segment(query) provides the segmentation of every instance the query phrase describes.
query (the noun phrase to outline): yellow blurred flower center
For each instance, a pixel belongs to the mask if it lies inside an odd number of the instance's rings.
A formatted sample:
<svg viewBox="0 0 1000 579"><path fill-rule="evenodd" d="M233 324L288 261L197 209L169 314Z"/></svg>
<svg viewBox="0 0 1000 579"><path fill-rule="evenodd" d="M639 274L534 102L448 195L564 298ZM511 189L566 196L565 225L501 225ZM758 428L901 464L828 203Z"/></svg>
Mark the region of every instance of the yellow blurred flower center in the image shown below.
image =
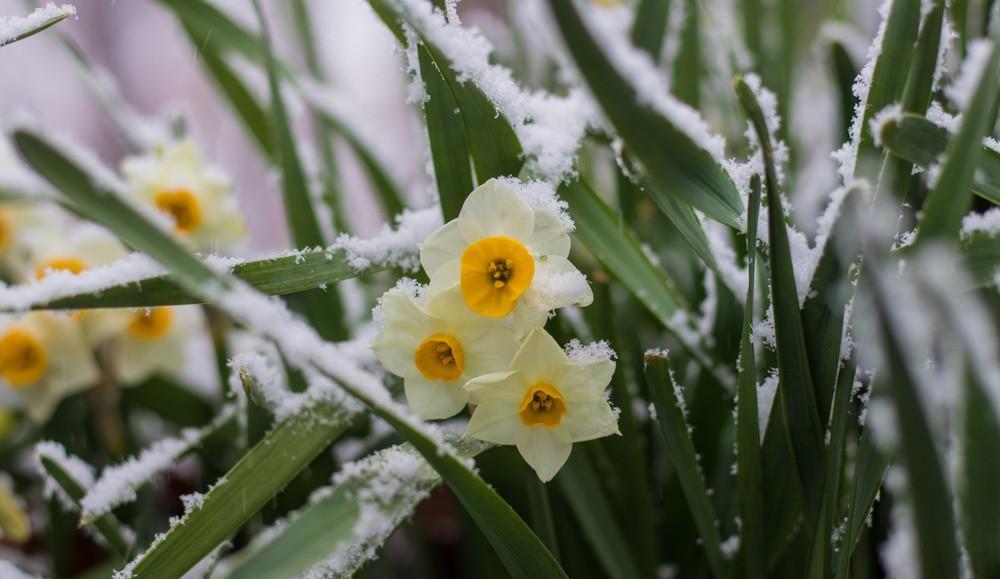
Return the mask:
<svg viewBox="0 0 1000 579"><path fill-rule="evenodd" d="M13 225L12 220L8 212L4 209L0 209L0 251L5 250L10 243L13 236Z"/></svg>
<svg viewBox="0 0 1000 579"><path fill-rule="evenodd" d="M172 325L173 317L173 311L167 307L160 307L158 308L146 309L135 312L132 316L128 324L128 331L132 336L141 340L150 341L156 340L160 338L168 332Z"/></svg>
<svg viewBox="0 0 1000 579"><path fill-rule="evenodd" d="M39 264L36 268L35 275L38 280L42 279L51 271L66 271L76 275L87 269L87 264L79 258L71 256L57 256L48 259Z"/></svg>
<svg viewBox="0 0 1000 579"><path fill-rule="evenodd" d="M40 340L29 329L19 326L12 326L0 338L0 376L13 387L22 388L30 386L38 381L45 372L48 366L48 355Z"/></svg>
<svg viewBox="0 0 1000 579"><path fill-rule="evenodd" d="M515 308L518 298L529 288L534 276L535 260L524 244L506 236L494 236L481 239L466 248L461 257L461 269L460 280L463 299L471 310L486 317L497 318L507 315Z"/></svg>
<svg viewBox="0 0 1000 579"><path fill-rule="evenodd" d="M417 348L414 354L414 362L417 368L424 377L430 380L440 380L451 382L458 379L464 371L464 353L460 344L453 336L445 334L434 334L423 341Z"/></svg>
<svg viewBox="0 0 1000 579"><path fill-rule="evenodd" d="M190 233L199 226L202 220L202 211L197 197L188 189L181 188L170 190L164 190L157 193L154 199L154 203L159 210L167 214L173 219L177 231L184 233Z"/></svg>
<svg viewBox="0 0 1000 579"><path fill-rule="evenodd" d="M520 407L520 416L523 424L530 428L541 424L547 428L555 428L560 424L562 416L566 413L565 404L560 392L552 385L540 382L535 384L526 391Z"/></svg>

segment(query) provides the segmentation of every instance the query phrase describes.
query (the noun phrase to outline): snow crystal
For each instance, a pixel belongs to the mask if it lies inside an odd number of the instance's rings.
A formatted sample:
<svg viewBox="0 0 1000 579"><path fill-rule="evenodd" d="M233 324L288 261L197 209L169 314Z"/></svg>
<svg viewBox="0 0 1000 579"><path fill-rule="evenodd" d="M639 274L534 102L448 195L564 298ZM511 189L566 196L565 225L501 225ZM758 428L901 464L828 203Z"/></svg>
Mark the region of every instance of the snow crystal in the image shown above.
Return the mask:
<svg viewBox="0 0 1000 579"><path fill-rule="evenodd" d="M961 120L961 115L953 115L944 110L940 103L933 101L930 104L925 116L927 120L935 124L948 130L949 133L957 133Z"/></svg>
<svg viewBox="0 0 1000 579"><path fill-rule="evenodd" d="M37 471L44 481L44 493L47 498L57 497L62 505L69 511L76 511L77 507L75 503L65 492L59 483L48 474L41 461L42 456L55 463L68 474L84 489L92 488L94 484L94 475L92 467L74 455L69 455L61 444L51 441L43 441L36 444L34 454Z"/></svg>
<svg viewBox="0 0 1000 579"><path fill-rule="evenodd" d="M740 547L740 535L735 534L722 541L720 545L720 549L723 556L728 559L732 559L739 551Z"/></svg>
<svg viewBox="0 0 1000 579"><path fill-rule="evenodd" d="M512 177L500 177L496 179L503 185L515 191L534 209L546 211L558 217L563 226L568 233L575 229L575 225L568 212L568 203L560 198L551 184L545 181L535 180L522 181Z"/></svg>
<svg viewBox="0 0 1000 579"><path fill-rule="evenodd" d="M535 173L550 182L559 182L573 175L576 152L589 122L595 119L589 100L578 90L572 90L564 98L541 91L531 92L523 88L514 78L510 70L490 63L493 47L479 32L447 21L442 13L425 0L398 0L398 3L421 34L437 47L450 61L461 82L472 81L512 125Z"/></svg>
<svg viewBox="0 0 1000 579"><path fill-rule="evenodd" d="M235 414L234 406L226 406L211 424L201 429L192 428L184 429L178 438L169 438L158 441L144 450L136 457L132 457L121 463L104 469L96 483L89 490L81 501L82 512L81 517L85 520L94 520L118 506L137 499L137 489L148 482L162 471L172 466L179 458L202 440L208 433L212 432Z"/></svg>
<svg viewBox="0 0 1000 579"><path fill-rule="evenodd" d="M565 345L566 354L572 362L586 363L608 359L614 361L617 355L608 342L603 340L592 342L588 344L583 344L577 339L573 339Z"/></svg>
<svg viewBox="0 0 1000 579"><path fill-rule="evenodd" d="M961 232L962 237L967 237L976 233L985 234L991 237L997 237L1000 233L1000 207L994 207L983 213L971 213L963 218Z"/></svg>
<svg viewBox="0 0 1000 579"><path fill-rule="evenodd" d="M56 5L50 2L44 6L35 9L32 13L25 17L0 17L0 46L5 45L30 32L56 19L65 18L77 15L76 6L69 4Z"/></svg>
<svg viewBox="0 0 1000 579"><path fill-rule="evenodd" d="M991 55L993 44L990 40L983 38L968 42L967 55L961 67L959 74L952 84L945 89L946 95L963 111L967 109L984 74Z"/></svg>
<svg viewBox="0 0 1000 579"><path fill-rule="evenodd" d="M357 270L361 270L374 266L395 266L408 271L417 271L420 266L419 262L418 247L431 233L443 224L440 209L436 206L418 210L406 210L395 218L397 226L394 231L387 223L376 237L365 239L343 234L337 240L334 247L342 249L346 252L349 264Z"/></svg>

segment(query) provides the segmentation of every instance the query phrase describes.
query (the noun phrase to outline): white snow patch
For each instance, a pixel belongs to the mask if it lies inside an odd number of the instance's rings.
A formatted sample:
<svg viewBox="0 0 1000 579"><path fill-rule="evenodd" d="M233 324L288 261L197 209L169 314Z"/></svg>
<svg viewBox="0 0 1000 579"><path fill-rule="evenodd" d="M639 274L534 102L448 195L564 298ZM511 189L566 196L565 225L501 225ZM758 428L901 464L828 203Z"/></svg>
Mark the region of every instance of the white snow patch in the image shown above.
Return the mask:
<svg viewBox="0 0 1000 579"><path fill-rule="evenodd" d="M51 441L42 441L37 444L34 450L35 464L38 472L44 481L44 495L48 498L55 496L68 511L73 512L77 510L76 504L63 489L59 482L50 476L40 461L43 457L55 463L68 474L84 489L91 489L94 484L94 475L92 467L76 456L68 454L61 444Z"/></svg>
<svg viewBox="0 0 1000 579"><path fill-rule="evenodd" d="M951 85L945 89L945 93L956 105L960 110L965 111L970 104L985 72L994 45L989 39L981 38L969 42L967 49L967 55L961 67L959 74Z"/></svg>
<svg viewBox="0 0 1000 579"><path fill-rule="evenodd" d="M37 8L30 14L24 17L0 17L0 46L5 45L30 32L52 21L77 15L76 6L69 4L56 5L50 2L44 6Z"/></svg>

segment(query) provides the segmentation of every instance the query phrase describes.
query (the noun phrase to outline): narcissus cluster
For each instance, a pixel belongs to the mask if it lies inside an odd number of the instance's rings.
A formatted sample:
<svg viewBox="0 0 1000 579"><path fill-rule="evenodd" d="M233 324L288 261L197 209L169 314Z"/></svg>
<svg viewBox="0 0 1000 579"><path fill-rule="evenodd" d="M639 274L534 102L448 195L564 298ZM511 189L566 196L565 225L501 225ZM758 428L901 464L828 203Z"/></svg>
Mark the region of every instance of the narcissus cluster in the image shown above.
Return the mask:
<svg viewBox="0 0 1000 579"><path fill-rule="evenodd" d="M617 414L607 401L606 390L616 366L609 349L591 357L569 356L543 328L551 313L558 308L589 305L594 299L585 276L568 260L571 244L568 221L547 207L529 204L516 182L491 179L469 194L457 218L448 222L427 238L420 248L421 263L431 282L425 286L406 280L384 294L375 314L381 328L372 346L379 360L390 372L403 378L405 395L412 411L425 420L453 417L468 406L473 410L466 435L497 444L514 445L543 482L552 479L569 457L573 443L618 433Z"/></svg>

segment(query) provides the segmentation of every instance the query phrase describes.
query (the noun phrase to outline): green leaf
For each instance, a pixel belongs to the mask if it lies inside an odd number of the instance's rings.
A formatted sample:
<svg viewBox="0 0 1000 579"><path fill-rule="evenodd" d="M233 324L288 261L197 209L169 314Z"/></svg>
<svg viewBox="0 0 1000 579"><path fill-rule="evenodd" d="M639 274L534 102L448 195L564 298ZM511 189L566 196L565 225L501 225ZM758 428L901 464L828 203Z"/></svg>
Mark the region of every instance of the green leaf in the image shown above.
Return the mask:
<svg viewBox="0 0 1000 579"><path fill-rule="evenodd" d="M747 254L748 258L748 287L740 339L736 429L737 479L740 501L740 517L742 522L740 538L742 559L747 579L763 579L765 575L765 549L763 519L763 487L760 446L760 432L758 412L756 362L751 338L754 315L755 274L758 216L760 208L761 185L759 176L753 175L748 210Z"/></svg>
<svg viewBox="0 0 1000 579"><path fill-rule="evenodd" d="M616 519L591 462L583 449L578 449L571 456L555 480L559 486L585 536L595 551L597 557L603 565L607 577L614 579L639 578L640 574L630 549L622 532L616 523Z"/></svg>
<svg viewBox="0 0 1000 579"><path fill-rule="evenodd" d="M132 572L138 577L179 577L234 533L348 428L350 420L341 409L328 402L314 403L279 423L265 438L246 453L205 495L200 508L193 509L176 525L131 564Z"/></svg>
<svg viewBox="0 0 1000 579"><path fill-rule="evenodd" d="M647 353L645 357L647 387L656 410L656 421L665 442L669 458L682 487L690 511L704 546L709 567L716 578L726 577L726 563L722 555L716 516L698 460L685 414L683 394L671 375L666 357L656 354Z"/></svg>
<svg viewBox="0 0 1000 579"><path fill-rule="evenodd" d="M557 24L573 58L605 114L624 141L626 147L642 164L651 180L659 189L675 196L720 222L734 227L743 209L739 195L730 177L709 152L699 146L670 119L643 103L636 87L621 75L591 35L571 0L548 0Z"/></svg>
<svg viewBox="0 0 1000 579"><path fill-rule="evenodd" d="M80 482L75 479L71 473L62 468L58 460L39 452L39 460L49 476L57 482L66 495L71 499L78 509L86 491ZM126 556L129 550L129 544L125 532L116 518L109 513L92 522L94 527L107 542L118 556L122 557Z"/></svg>
<svg viewBox="0 0 1000 579"><path fill-rule="evenodd" d="M712 361L703 344L693 343L685 336L686 328L679 328L675 315L688 309L683 297L673 287L662 271L652 264L634 234L628 227L586 183L578 180L560 186L560 194L568 203L568 210L576 225L573 235L593 254L612 275L616 277L661 324L678 339L701 366L718 377L723 385L732 381L724 379L718 371L718 364Z"/></svg>
<svg viewBox="0 0 1000 579"><path fill-rule="evenodd" d="M659 61L667 31L668 19L672 0L640 0L637 7L631 33L632 43L644 51L655 61Z"/></svg>
<svg viewBox="0 0 1000 579"><path fill-rule="evenodd" d="M1000 453L1000 429L995 401L987 393L985 384L975 370L969 369L964 384L964 394L960 407L961 416L959 420L962 470L959 474L957 492L964 550L967 554L974 577L1000 577L1000 505L995 494L1000 486L1000 461L996 460Z"/></svg>
<svg viewBox="0 0 1000 579"><path fill-rule="evenodd" d="M918 115L904 114L887 120L880 128L880 142L892 154L925 169L936 163L945 152L953 138L947 130ZM973 193L996 204L1000 204L1000 153L982 144L979 159L973 174L971 188Z"/></svg>
<svg viewBox="0 0 1000 579"><path fill-rule="evenodd" d="M548 490L545 483L541 482L532 468L525 464L523 470L532 528L556 559L559 560L559 550L558 539L551 507Z"/></svg>
<svg viewBox="0 0 1000 579"><path fill-rule="evenodd" d="M75 8L71 11L61 10L35 24L30 28L20 32L16 36L0 38L0 47L14 43L32 36L39 33L56 24L76 14Z"/></svg>
<svg viewBox="0 0 1000 579"><path fill-rule="evenodd" d="M982 139L989 131L995 119L993 110L996 96L1000 91L1000 51L993 42L973 97L963 116L957 136L947 145L944 159L935 183L924 203L914 246L919 246L930 240L957 238L962 219L972 204L971 186L978 162L983 150Z"/></svg>
<svg viewBox="0 0 1000 579"><path fill-rule="evenodd" d="M271 102L271 120L278 149L278 159L281 169L284 212L294 247L299 249L321 247L327 244L315 212L313 196L299 157L297 141L288 119L276 63L272 53L269 29L258 2L254 0L253 3L262 32L262 44L266 59ZM344 310L337 291L310 290L304 293L303 300L306 317L324 339L341 340L348 337L348 331L344 324Z"/></svg>
<svg viewBox="0 0 1000 579"><path fill-rule="evenodd" d="M643 187L659 208L668 218L701 261L714 272L721 277L716 259L710 248L706 234L700 220L692 207L685 202L667 193L650 183Z"/></svg>
<svg viewBox="0 0 1000 579"><path fill-rule="evenodd" d="M850 572L850 560L881 487L882 481L892 459L891 454L881 452L876 446L872 438L870 427L864 427L856 459L848 512L844 533L841 543L837 575L838 579L847 579ZM853 370L845 367L841 372L853 374Z"/></svg>
<svg viewBox="0 0 1000 579"><path fill-rule="evenodd" d="M181 21L191 37L193 46L203 48L212 45L212 51L220 55L228 51L236 52L252 62L265 66L267 61L266 53L263 49L260 36L255 32L249 31L213 4L204 0L156 0L163 6L172 12ZM279 68L284 71L284 67Z"/></svg>
<svg viewBox="0 0 1000 579"><path fill-rule="evenodd" d="M383 269L376 265L363 270L357 270L350 265L348 257L343 249L300 252L278 257L246 261L232 267L232 274L261 292L270 295L288 295L323 287L327 285ZM43 298L28 305L32 309L134 308L205 303L200 296L187 290L175 274L167 274L136 281L132 281L103 288L99 292L71 293L48 299ZM23 304L0 304L0 311L14 311L22 309Z"/></svg>
<svg viewBox="0 0 1000 579"><path fill-rule="evenodd" d="M431 58L425 45L408 48L418 52L420 75L427 92L428 100L423 105L425 122L428 134L436 184L444 221L449 221L457 217L466 198L474 187L469 147L461 111L446 82Z"/></svg>
<svg viewBox="0 0 1000 579"><path fill-rule="evenodd" d="M210 403L187 387L181 385L164 376L156 375L141 383L120 389L123 405L127 409L139 407L155 413L161 418L181 428L202 426L212 419L214 413Z"/></svg>
<svg viewBox="0 0 1000 579"><path fill-rule="evenodd" d="M770 256L769 268L778 361L779 384L776 402L784 407L788 433L805 499L810 526L814 525L818 518L822 494L824 439L824 426L820 419L811 377L784 213L775 173L772 146L762 111L754 93L740 78L736 78L735 85L737 95L758 136L764 159L767 200Z"/></svg>
<svg viewBox="0 0 1000 579"><path fill-rule="evenodd" d="M679 30L679 47L673 63L671 86L672 90L678 99L696 109L700 107L701 93L701 76L703 68L703 64L701 55L702 51L700 2L696 0L677 0L678 4L683 3L683 8L679 5L675 8L683 11L684 21Z"/></svg>
<svg viewBox="0 0 1000 579"><path fill-rule="evenodd" d="M900 100L905 90L908 74L920 23L921 0L897 0L891 3L890 13L886 15L880 49L875 61L866 101L861 104L860 137L855 156L855 175L857 175L858 163L874 152L874 141L870 132L869 121L874 115L885 107Z"/></svg>
<svg viewBox="0 0 1000 579"><path fill-rule="evenodd" d="M235 556L222 577L229 579L281 579L300 576L324 562L336 562L327 573L335 572L338 577L351 576L373 557L376 550L393 530L411 516L422 498L441 483L441 479L409 444L389 448L352 464L337 477L338 484L317 491L307 507L287 517L275 536L261 546L252 545ZM385 526L374 536L356 536L356 527L360 522L363 508L369 511L368 516L376 515L385 518ZM459 447L463 457L472 458L486 448L479 443ZM393 471L402 460L407 470L401 473ZM410 471L410 461L419 461L420 466Z"/></svg>
<svg viewBox="0 0 1000 579"><path fill-rule="evenodd" d="M929 425L914 373L900 339L898 320L899 313L893 310L883 281L878 273L871 271L863 277L878 315L877 322L883 350L884 365L880 370L876 387L884 388L893 401L902 461L907 471L908 500L912 503L916 533L916 550L922 577L959 578L959 557L951 495L946 482L944 468L937 450L937 443Z"/></svg>
<svg viewBox="0 0 1000 579"><path fill-rule="evenodd" d="M494 177L518 175L523 163L521 145L511 125L475 83L461 81L448 60L431 39L417 19L411 18L403 5L393 0L368 0L372 7L401 43L406 43L399 23L404 22L415 31L426 49L426 53L451 91L461 113L466 138L475 169L476 182L482 183Z"/></svg>

